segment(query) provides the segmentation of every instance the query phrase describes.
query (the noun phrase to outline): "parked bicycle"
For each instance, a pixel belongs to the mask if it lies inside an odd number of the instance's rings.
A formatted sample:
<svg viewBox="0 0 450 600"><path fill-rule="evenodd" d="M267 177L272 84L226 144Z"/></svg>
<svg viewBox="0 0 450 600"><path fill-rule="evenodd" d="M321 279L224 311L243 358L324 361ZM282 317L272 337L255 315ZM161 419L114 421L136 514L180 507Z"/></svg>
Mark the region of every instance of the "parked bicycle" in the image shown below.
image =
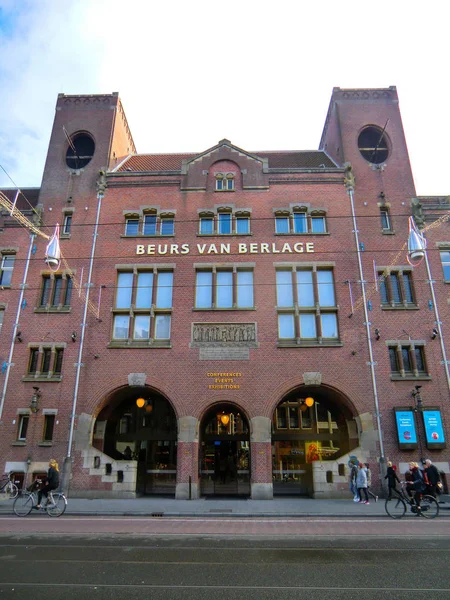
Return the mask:
<svg viewBox="0 0 450 600"><path fill-rule="evenodd" d="M392 498L386 500L385 505L386 512L392 519L401 519L405 515L408 505L410 511L417 516L422 516L428 519L432 519L438 516L439 512L439 505L435 498L430 495L424 494L420 496L420 509L416 504L414 498L409 497L405 489L406 481L401 481L401 490L392 490Z"/></svg>
<svg viewBox="0 0 450 600"><path fill-rule="evenodd" d="M9 474L4 474L0 481L0 493L3 497L7 496L9 499L13 499L18 496L19 490L16 484L11 481L11 478L13 474L11 471Z"/></svg>
<svg viewBox="0 0 450 600"><path fill-rule="evenodd" d="M14 513L18 516L27 516L37 504L37 495L41 482L37 479L27 491L22 491L15 500L13 506ZM37 512L44 511L51 517L59 517L65 512L67 505L67 500L64 494L60 492L49 491L46 503L43 502Z"/></svg>

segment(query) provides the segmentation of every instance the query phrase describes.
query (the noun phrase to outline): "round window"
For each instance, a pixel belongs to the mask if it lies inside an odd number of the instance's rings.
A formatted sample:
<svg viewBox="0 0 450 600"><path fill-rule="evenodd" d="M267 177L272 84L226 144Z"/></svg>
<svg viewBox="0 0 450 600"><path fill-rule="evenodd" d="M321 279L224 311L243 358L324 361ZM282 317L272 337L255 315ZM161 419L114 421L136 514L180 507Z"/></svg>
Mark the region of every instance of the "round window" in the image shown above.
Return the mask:
<svg viewBox="0 0 450 600"><path fill-rule="evenodd" d="M95 149L95 145L94 141L90 135L83 133L68 136L69 145L66 154L66 163L69 168L77 170L86 166L91 160L94 154Z"/></svg>
<svg viewBox="0 0 450 600"><path fill-rule="evenodd" d="M358 138L358 147L360 152L364 159L373 164L379 164L384 162L388 157L389 153L387 139L383 130L375 126L369 126L362 130Z"/></svg>

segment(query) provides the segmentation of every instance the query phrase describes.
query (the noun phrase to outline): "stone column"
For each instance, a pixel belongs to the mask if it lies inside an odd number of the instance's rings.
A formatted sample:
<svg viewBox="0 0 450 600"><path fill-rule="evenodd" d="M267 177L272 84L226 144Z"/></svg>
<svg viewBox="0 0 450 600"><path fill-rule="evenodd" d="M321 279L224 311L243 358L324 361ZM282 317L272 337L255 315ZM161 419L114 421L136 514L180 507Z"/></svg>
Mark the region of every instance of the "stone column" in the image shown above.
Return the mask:
<svg viewBox="0 0 450 600"><path fill-rule="evenodd" d="M200 491L199 480L198 456L199 450L198 440L199 422L195 417L185 416L178 419L177 471L176 498L182 500L199 498Z"/></svg>
<svg viewBox="0 0 450 600"><path fill-rule="evenodd" d="M266 417L258 416L251 419L251 499L273 499L272 469L271 446L271 420Z"/></svg>

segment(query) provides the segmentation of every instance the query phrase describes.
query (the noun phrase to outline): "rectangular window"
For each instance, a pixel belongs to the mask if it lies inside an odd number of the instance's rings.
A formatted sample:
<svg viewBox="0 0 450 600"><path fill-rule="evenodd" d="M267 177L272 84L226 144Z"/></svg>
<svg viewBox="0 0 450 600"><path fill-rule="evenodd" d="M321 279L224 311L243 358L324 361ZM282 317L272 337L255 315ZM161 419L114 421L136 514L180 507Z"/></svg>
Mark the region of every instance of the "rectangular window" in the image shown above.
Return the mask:
<svg viewBox="0 0 450 600"><path fill-rule="evenodd" d="M59 275L43 275L40 299L39 306L43 308L50 308L63 309L66 307L70 306L73 283L72 277Z"/></svg>
<svg viewBox="0 0 450 600"><path fill-rule="evenodd" d="M236 217L236 233L239 234L249 234L250 232L250 221L249 217L245 216L246 217L238 216L240 217Z"/></svg>
<svg viewBox="0 0 450 600"><path fill-rule="evenodd" d="M59 378L61 374L64 348L50 347L46 347L44 346L40 348L30 348L30 354L28 371L28 375L37 376L50 377L54 376Z"/></svg>
<svg viewBox="0 0 450 600"><path fill-rule="evenodd" d="M11 284L12 274L14 266L15 256L10 254L3 254L5 255L0 255L1 259L0 268L0 286L10 286Z"/></svg>
<svg viewBox="0 0 450 600"><path fill-rule="evenodd" d="M5 312L3 308L0 308L0 332L2 327L4 316L4 312Z"/></svg>
<svg viewBox="0 0 450 600"><path fill-rule="evenodd" d="M294 269L277 269L276 274L276 281L278 324L278 334L280 340L292 340L323 343L323 341L336 342L339 337L337 315L337 306L335 294L333 270L313 267L309 269L300 268Z"/></svg>
<svg viewBox="0 0 450 600"><path fill-rule="evenodd" d="M18 425L18 432L17 437L18 441L26 441L26 438L29 421L29 415L27 414L21 414L20 416L19 414Z"/></svg>
<svg viewBox="0 0 450 600"><path fill-rule="evenodd" d="M174 218L172 217L168 217L166 218L161 218L161 226L160 224L161 235L173 235L174 233Z"/></svg>
<svg viewBox="0 0 450 600"><path fill-rule="evenodd" d="M275 233L280 234L323 234L327 232L326 225L326 215L320 211L314 210L312 213L304 211L293 211L286 215L287 211L280 212L275 214Z"/></svg>
<svg viewBox="0 0 450 600"><path fill-rule="evenodd" d="M378 274L379 278L381 302L383 307L402 308L416 305L412 277L412 271L408 270L389 271L389 274L382 270Z"/></svg>
<svg viewBox="0 0 450 600"><path fill-rule="evenodd" d="M394 378L405 377L410 379L428 376L424 350L424 345L417 345L412 342L407 344L403 343L398 345L389 347L389 356L391 373Z"/></svg>
<svg viewBox="0 0 450 600"><path fill-rule="evenodd" d="M206 234L206 235L215 233L214 232L214 221L213 217L201 217L200 220L200 234Z"/></svg>
<svg viewBox="0 0 450 600"><path fill-rule="evenodd" d="M125 234L127 236L137 236L139 233L139 219L126 219Z"/></svg>
<svg viewBox="0 0 450 600"><path fill-rule="evenodd" d="M146 235L156 235L157 230L156 232L157 219L156 215L145 215L144 219L143 228L143 234Z"/></svg>
<svg viewBox="0 0 450 600"><path fill-rule="evenodd" d="M382 230L385 231L391 231L391 225L389 211L387 208L381 208L380 210L380 214Z"/></svg>
<svg viewBox="0 0 450 600"><path fill-rule="evenodd" d="M447 251L441 251L440 254L441 261L444 275L444 280L450 282L450 250L445 250Z"/></svg>
<svg viewBox="0 0 450 600"><path fill-rule="evenodd" d="M62 233L65 235L70 235L71 231L72 219L72 214L65 214L64 219Z"/></svg>
<svg viewBox="0 0 450 600"><path fill-rule="evenodd" d="M51 414L52 415L48 414L44 416L44 418L43 441L47 441L48 442L53 440L53 435L55 420L55 415Z"/></svg>
<svg viewBox="0 0 450 600"><path fill-rule="evenodd" d="M195 308L240 309L254 307L254 295L253 270L240 268L234 269L230 268L228 269L202 269L197 271L196 276Z"/></svg>
<svg viewBox="0 0 450 600"><path fill-rule="evenodd" d="M221 234L231 234L231 213L219 213L218 216L218 233Z"/></svg>
<svg viewBox="0 0 450 600"><path fill-rule="evenodd" d="M114 314L112 338L116 341L125 340L140 343L155 340L170 340L170 335L173 291L173 271L153 269L153 271L123 272L118 273L118 281Z"/></svg>

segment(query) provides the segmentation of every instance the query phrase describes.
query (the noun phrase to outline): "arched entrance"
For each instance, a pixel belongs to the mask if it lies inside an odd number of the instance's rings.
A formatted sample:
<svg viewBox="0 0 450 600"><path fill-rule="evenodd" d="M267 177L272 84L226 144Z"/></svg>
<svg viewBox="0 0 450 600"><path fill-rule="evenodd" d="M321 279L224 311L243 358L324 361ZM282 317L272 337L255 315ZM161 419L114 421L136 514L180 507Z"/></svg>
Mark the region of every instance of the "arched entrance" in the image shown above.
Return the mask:
<svg viewBox="0 0 450 600"><path fill-rule="evenodd" d="M175 495L177 467L177 422L175 412L167 399L157 392L145 387L128 387L115 393L108 404L99 414L95 423L93 445L116 461L124 461L124 468L127 462L137 464L136 479L136 492L140 494L162 494Z"/></svg>
<svg viewBox="0 0 450 600"><path fill-rule="evenodd" d="M225 403L213 407L205 415L201 422L200 437L200 455L199 459L200 471L200 494L206 496L250 496L250 431L247 419L236 406Z"/></svg>
<svg viewBox="0 0 450 600"><path fill-rule="evenodd" d="M312 464L317 461L334 461L359 445L353 414L344 397L335 390L321 386L301 386L285 396L275 409L272 422L272 474L274 495L300 495L311 496L314 491L312 471Z"/></svg>

